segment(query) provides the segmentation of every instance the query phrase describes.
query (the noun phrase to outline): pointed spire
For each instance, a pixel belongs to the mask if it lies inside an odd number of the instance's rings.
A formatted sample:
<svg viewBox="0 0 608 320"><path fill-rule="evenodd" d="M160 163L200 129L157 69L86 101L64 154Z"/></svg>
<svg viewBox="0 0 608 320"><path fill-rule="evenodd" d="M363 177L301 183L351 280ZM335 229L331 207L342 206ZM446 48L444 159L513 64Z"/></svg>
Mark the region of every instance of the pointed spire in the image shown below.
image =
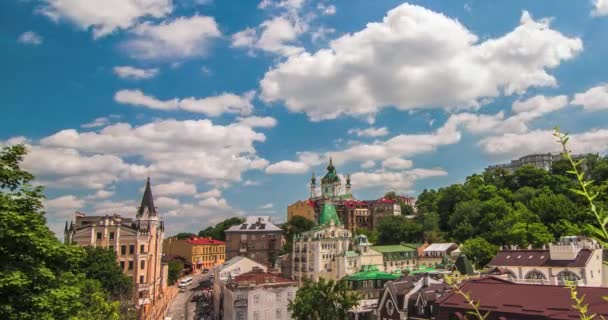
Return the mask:
<svg viewBox="0 0 608 320"><path fill-rule="evenodd" d="M348 173L346 179L346 185L349 186L351 185L350 174L351 173Z"/></svg>
<svg viewBox="0 0 608 320"><path fill-rule="evenodd" d="M67 233L68 231L68 221L65 222L65 227L64 232Z"/></svg>
<svg viewBox="0 0 608 320"><path fill-rule="evenodd" d="M156 216L157 214L155 206L154 207L153 197L150 184L150 178L148 177L144 193L140 207L138 211L137 216L139 217L145 214L146 213L150 216Z"/></svg>
<svg viewBox="0 0 608 320"><path fill-rule="evenodd" d="M316 179L314 171L312 173L311 181L311 185L316 185Z"/></svg>
<svg viewBox="0 0 608 320"><path fill-rule="evenodd" d="M335 169L334 165L333 164L333 160L331 156L330 157L329 164L327 168L327 169L329 172L333 172Z"/></svg>

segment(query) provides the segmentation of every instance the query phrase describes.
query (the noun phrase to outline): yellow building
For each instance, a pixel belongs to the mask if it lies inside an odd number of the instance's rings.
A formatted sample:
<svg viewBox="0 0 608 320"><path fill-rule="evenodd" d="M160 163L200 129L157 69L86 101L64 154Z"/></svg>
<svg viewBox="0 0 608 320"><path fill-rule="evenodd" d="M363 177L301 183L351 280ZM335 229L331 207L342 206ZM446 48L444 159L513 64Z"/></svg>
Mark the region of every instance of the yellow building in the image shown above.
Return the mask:
<svg viewBox="0 0 608 320"><path fill-rule="evenodd" d="M288 212L288 222L295 216L301 216L311 221L315 222L315 212L314 208L315 204L311 201L298 201L288 206L287 210Z"/></svg>
<svg viewBox="0 0 608 320"><path fill-rule="evenodd" d="M185 260L192 263L192 272L196 272L223 264L225 260L225 242L203 237L193 237L189 239L179 240L175 237L171 237L163 240L163 251L166 255L179 256L183 257Z"/></svg>

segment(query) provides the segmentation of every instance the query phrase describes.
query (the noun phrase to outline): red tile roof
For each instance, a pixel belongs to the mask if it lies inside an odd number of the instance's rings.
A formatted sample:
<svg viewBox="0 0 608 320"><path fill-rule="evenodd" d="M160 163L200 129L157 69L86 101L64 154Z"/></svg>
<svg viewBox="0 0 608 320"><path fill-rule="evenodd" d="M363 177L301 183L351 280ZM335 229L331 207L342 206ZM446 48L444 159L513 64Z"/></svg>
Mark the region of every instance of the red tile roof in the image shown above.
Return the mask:
<svg viewBox="0 0 608 320"><path fill-rule="evenodd" d="M570 297L569 289L561 286L526 284L518 284L495 277L484 277L484 278L468 280L459 287L462 291L469 294L472 299L480 303L479 309L484 313L488 311L492 314L489 318L494 319L501 315L509 315L507 319L578 319L580 315L570 307L573 302ZM608 304L601 297L608 295L608 288L594 287L577 287L579 297L585 295L585 303L589 305L589 314L597 313L599 315L608 316ZM440 308L437 320L447 320L453 312L471 310L466 300L461 295L451 292L438 300Z"/></svg>
<svg viewBox="0 0 608 320"><path fill-rule="evenodd" d="M194 237L185 241L187 242L187 243L195 245L223 245L226 243L225 242L217 240L211 238L199 237Z"/></svg>
<svg viewBox="0 0 608 320"><path fill-rule="evenodd" d="M539 266L548 267L584 267L592 255L592 251L588 249L582 249L578 254L574 260L551 260L549 250L544 250L541 249L537 250L500 250L488 265L493 266L534 266L541 267Z"/></svg>
<svg viewBox="0 0 608 320"><path fill-rule="evenodd" d="M260 270L255 270L236 276L233 281L237 283L241 282L245 282L259 284L282 284L291 283L295 284L296 282L290 279L284 278L278 275L271 273L264 272Z"/></svg>

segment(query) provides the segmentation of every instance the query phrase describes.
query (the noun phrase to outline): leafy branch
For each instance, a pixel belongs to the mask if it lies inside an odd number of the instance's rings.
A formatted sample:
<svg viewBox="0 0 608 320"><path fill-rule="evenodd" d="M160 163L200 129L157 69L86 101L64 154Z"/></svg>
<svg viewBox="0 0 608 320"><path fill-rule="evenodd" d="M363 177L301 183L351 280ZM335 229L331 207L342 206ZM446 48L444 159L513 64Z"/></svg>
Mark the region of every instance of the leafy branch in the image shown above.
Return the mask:
<svg viewBox="0 0 608 320"><path fill-rule="evenodd" d="M584 159L575 160L572 156L571 153L567 146L569 139L567 134L560 132L559 128L556 127L553 134L561 145L563 150L563 156L570 164L573 169L567 171L575 176L579 185L577 189L572 188L571 191L584 197L588 203L591 211L597 220L598 226L588 224L587 226L592 233L592 237L605 248L608 247L608 232L607 228L608 222L608 215L602 208L598 209L594 202L595 198L599 195L599 192L590 191L589 187L593 185L594 181L585 179L584 172L580 171L579 167Z"/></svg>
<svg viewBox="0 0 608 320"><path fill-rule="evenodd" d="M570 296L574 303L572 306L575 310L579 312L581 320L594 320L597 314L588 315L588 304L584 303L585 294L580 297L578 295L577 288L574 282L569 282L565 285L570 291ZM604 320L606 319L600 315L600 319Z"/></svg>
<svg viewBox="0 0 608 320"><path fill-rule="evenodd" d="M478 320L486 320L490 313L489 311L482 315L479 309L480 303L475 301L470 295L469 293L462 291L458 285L450 278L446 278L445 281L452 286L452 288L456 294L462 296L465 300L471 307L474 311L468 311L467 314L472 316ZM465 320L469 318L465 316Z"/></svg>

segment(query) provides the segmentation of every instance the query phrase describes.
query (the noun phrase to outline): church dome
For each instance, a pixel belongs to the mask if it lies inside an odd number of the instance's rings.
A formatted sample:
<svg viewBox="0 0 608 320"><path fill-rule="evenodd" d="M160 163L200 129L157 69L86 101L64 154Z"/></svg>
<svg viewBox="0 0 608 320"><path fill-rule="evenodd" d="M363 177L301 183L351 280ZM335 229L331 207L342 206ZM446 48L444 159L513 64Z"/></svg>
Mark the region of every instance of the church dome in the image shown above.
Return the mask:
<svg viewBox="0 0 608 320"><path fill-rule="evenodd" d="M330 157L330 161L326 171L328 171L322 179L322 184L328 184L339 183L341 182L340 178L337 174L331 158Z"/></svg>

